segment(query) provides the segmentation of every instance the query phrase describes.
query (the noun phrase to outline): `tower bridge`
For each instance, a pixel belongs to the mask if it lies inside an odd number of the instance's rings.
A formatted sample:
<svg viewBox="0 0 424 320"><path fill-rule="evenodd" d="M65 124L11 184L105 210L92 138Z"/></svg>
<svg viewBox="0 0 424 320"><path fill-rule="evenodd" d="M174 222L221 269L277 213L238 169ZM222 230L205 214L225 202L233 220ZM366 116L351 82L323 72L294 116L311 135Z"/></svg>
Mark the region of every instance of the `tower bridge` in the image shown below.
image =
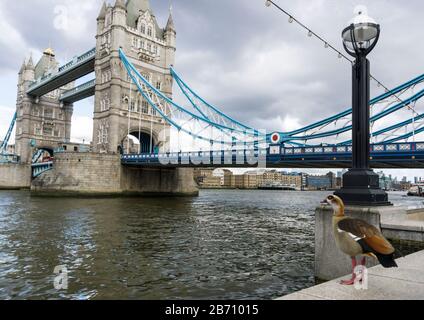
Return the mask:
<svg viewBox="0 0 424 320"><path fill-rule="evenodd" d="M176 30L171 12L165 26L161 29L147 0L116 0L113 5L103 4L98 15L95 47L59 67L53 48L46 49L38 62L34 64L32 57L22 65L19 74L16 114L0 148L0 187L30 188L34 191L52 194L73 193L131 193L193 195L197 193L193 178L192 168L196 166L245 167L261 164L270 167L299 168L345 168L351 165L351 108L291 132L280 130L267 133L237 121L210 103L187 84L174 68L176 49ZM420 142L420 133L424 132L424 114L419 111L419 102L424 95L422 74L378 96L371 100L372 166L380 168L424 168L424 142ZM74 103L94 95L93 118L93 136L90 148L71 143L71 123ZM184 107L173 100L173 86L181 92L188 102ZM16 127L15 148L12 154L7 151L12 128ZM75 87L75 81L93 73L93 79ZM138 139L140 145L132 146L131 137Z"/></svg>

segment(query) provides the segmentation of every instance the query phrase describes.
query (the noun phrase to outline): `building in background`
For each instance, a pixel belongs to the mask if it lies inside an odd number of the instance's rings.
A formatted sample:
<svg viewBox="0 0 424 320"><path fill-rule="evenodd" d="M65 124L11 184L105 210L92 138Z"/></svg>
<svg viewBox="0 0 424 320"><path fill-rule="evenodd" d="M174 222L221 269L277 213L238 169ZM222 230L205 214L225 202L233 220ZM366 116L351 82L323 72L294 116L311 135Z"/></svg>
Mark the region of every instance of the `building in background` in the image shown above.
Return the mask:
<svg viewBox="0 0 424 320"><path fill-rule="evenodd" d="M207 188L256 189L266 189L311 190L335 190L341 188L343 182L342 180L343 170L336 173L330 172L324 175L311 175L300 172L286 172L275 170L260 169L247 171L242 174L234 174L231 170L225 169L203 168L196 168L194 171L194 178L200 188ZM379 174L381 187L387 190L394 190L407 191L412 185L405 176L399 183L397 178L387 175L382 170ZM417 177L413 180L420 182L422 179Z"/></svg>
<svg viewBox="0 0 424 320"><path fill-rule="evenodd" d="M308 190L326 190L335 189L336 187L336 177L334 173L330 172L328 174L324 175L308 175L307 180L307 186Z"/></svg>

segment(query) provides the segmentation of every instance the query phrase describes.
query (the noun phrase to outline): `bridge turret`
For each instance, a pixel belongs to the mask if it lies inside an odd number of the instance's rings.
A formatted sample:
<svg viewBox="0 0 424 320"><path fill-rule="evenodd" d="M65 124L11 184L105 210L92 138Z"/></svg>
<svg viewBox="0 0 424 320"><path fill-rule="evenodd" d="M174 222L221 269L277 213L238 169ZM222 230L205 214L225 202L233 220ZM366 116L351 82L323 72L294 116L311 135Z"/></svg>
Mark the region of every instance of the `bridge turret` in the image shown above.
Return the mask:
<svg viewBox="0 0 424 320"><path fill-rule="evenodd" d="M31 82L35 80L35 67L33 61L32 54L24 67L21 73L21 79L20 79L23 83L27 82Z"/></svg>
<svg viewBox="0 0 424 320"><path fill-rule="evenodd" d="M166 43L166 63L167 67L168 67L174 64L175 60L176 44L176 31L171 8L170 11L168 21L165 30L164 34L164 38Z"/></svg>
<svg viewBox="0 0 424 320"><path fill-rule="evenodd" d="M97 34L100 34L104 28L105 24L105 20L107 11L107 6L105 1L104 1L101 9L99 14L97 18L97 24L98 28L97 30Z"/></svg>
<svg viewBox="0 0 424 320"><path fill-rule="evenodd" d="M21 66L19 73L19 75L22 75L26 67L26 62L24 58L23 64Z"/></svg>
<svg viewBox="0 0 424 320"><path fill-rule="evenodd" d="M114 5L113 12L113 22L112 20L113 25L126 26L127 15L127 11L126 7L125 2L124 0L116 0L115 7Z"/></svg>

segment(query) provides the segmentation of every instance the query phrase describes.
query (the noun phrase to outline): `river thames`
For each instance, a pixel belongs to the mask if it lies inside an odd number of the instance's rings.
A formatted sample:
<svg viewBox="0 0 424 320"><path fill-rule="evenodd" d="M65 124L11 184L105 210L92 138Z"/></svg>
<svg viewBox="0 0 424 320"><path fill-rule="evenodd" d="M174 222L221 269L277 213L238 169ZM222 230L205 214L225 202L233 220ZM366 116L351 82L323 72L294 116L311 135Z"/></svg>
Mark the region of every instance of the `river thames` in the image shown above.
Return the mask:
<svg viewBox="0 0 424 320"><path fill-rule="evenodd" d="M272 299L313 285L314 235L314 209L329 192L242 191L238 190L202 190L198 198L113 198L99 199L45 198L31 197L28 191L0 191L0 299L214 299ZM54 289L54 268L59 265L66 266L69 274L68 290L58 290ZM406 198L400 193L394 193L390 199L394 204L422 205L423 198Z"/></svg>

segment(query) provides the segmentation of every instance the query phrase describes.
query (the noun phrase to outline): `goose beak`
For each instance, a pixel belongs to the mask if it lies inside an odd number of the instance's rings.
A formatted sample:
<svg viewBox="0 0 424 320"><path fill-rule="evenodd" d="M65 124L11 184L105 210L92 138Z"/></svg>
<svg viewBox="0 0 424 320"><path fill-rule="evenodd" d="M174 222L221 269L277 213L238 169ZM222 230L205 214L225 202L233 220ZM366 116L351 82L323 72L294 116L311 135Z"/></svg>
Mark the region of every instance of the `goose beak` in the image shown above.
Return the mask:
<svg viewBox="0 0 424 320"><path fill-rule="evenodd" d="M320 202L320 204L325 205L327 205L328 204L327 199L324 199L324 200Z"/></svg>

